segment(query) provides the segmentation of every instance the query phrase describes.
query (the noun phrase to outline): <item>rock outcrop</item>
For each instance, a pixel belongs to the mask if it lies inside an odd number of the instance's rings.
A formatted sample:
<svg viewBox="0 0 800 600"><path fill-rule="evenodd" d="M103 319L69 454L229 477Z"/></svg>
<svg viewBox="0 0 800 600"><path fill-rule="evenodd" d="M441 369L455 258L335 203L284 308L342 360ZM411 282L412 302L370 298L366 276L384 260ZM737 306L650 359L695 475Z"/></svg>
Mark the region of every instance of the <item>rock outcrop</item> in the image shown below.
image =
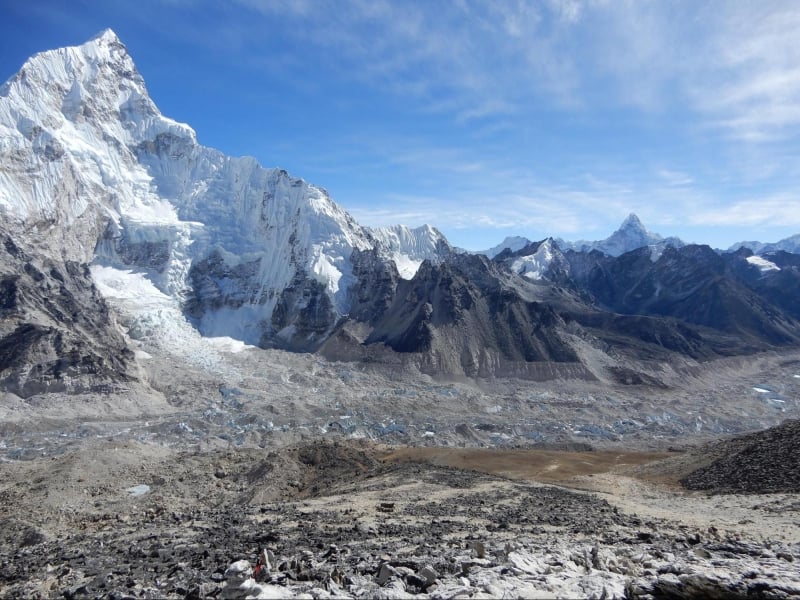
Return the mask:
<svg viewBox="0 0 800 600"><path fill-rule="evenodd" d="M704 451L716 457L710 464L693 472L682 480L682 484L689 489L708 490L717 493L800 493L800 463L797 459L800 454L800 421L794 420L769 429L718 443Z"/></svg>

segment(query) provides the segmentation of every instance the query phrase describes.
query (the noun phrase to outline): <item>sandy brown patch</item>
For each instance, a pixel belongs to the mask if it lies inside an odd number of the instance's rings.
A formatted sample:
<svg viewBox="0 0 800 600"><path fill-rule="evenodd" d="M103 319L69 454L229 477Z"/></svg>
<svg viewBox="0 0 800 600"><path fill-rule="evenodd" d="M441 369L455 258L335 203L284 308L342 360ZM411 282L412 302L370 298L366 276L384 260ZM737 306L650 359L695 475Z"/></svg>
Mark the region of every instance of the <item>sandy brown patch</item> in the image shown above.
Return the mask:
<svg viewBox="0 0 800 600"><path fill-rule="evenodd" d="M651 452L607 451L576 452L523 449L506 450L481 448L475 449L431 447L402 447L393 449L382 459L388 463L417 462L470 470L522 480L531 480L549 483L565 483L573 477L599 474L645 464L671 456L667 453Z"/></svg>

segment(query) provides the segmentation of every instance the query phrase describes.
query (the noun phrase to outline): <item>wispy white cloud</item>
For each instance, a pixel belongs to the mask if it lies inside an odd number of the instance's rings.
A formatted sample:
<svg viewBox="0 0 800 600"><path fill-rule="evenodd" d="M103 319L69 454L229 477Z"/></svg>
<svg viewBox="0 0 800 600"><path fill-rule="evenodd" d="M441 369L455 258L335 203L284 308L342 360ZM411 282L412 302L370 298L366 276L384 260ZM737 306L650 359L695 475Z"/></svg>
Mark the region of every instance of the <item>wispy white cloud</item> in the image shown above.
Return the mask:
<svg viewBox="0 0 800 600"><path fill-rule="evenodd" d="M771 195L740 200L728 205L720 205L710 208L704 208L691 215L691 221L693 225L714 226L762 226L766 225L786 227L800 227L800 193L779 192Z"/></svg>
<svg viewBox="0 0 800 600"><path fill-rule="evenodd" d="M694 183L694 178L686 173L665 168L657 169L657 176L670 186L685 186Z"/></svg>
<svg viewBox="0 0 800 600"><path fill-rule="evenodd" d="M714 122L742 140L760 141L796 135L800 126L800 46L797 42L800 25L800 7L794 2L733 2L720 4L715 26L711 28L702 63L691 89L693 102Z"/></svg>

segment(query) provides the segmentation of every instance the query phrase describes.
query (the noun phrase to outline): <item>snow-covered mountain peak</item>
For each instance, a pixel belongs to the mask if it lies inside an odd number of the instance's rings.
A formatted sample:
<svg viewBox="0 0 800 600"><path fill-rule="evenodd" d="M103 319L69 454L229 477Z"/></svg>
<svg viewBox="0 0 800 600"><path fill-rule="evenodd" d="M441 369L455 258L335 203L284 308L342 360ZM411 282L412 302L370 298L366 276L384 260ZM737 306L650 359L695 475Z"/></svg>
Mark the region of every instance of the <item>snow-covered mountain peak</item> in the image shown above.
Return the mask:
<svg viewBox="0 0 800 600"><path fill-rule="evenodd" d="M630 213L617 230L604 240L568 242L563 240L558 240L559 246L564 249L587 252L597 250L611 256L618 256L636 249L647 246L651 247L654 260L658 258L665 247L669 246L680 247L684 245L682 241L675 237L664 238L660 235L649 231L636 214Z"/></svg>
<svg viewBox="0 0 800 600"><path fill-rule="evenodd" d="M643 231L647 231L645 227L639 217L634 213L629 213L619 228L621 230L633 229L637 229Z"/></svg>
<svg viewBox="0 0 800 600"><path fill-rule="evenodd" d="M514 258L511 264L511 269L520 275L532 280L541 280L545 278L554 262L559 265L566 264L562 254L556 242L551 238L547 238L538 244L534 252L528 255Z"/></svg>
<svg viewBox="0 0 800 600"><path fill-rule="evenodd" d="M0 152L14 157L0 176L0 210L9 217L27 223L45 220L68 226L83 218L81 238L95 236L96 220L110 213L113 217L131 205L152 206L160 201L150 193L150 176L131 153L132 147L165 134L186 139L188 144L196 143L194 131L189 127L163 117L149 97L144 83L125 47L110 29L81 45L38 53L25 62L20 71L6 82L0 91Z"/></svg>
<svg viewBox="0 0 800 600"><path fill-rule="evenodd" d="M120 40L116 33L110 28L105 28L92 37L87 43L92 43L94 42L102 44L121 44Z"/></svg>
<svg viewBox="0 0 800 600"><path fill-rule="evenodd" d="M26 61L20 72L6 82L0 95L0 154L5 160L0 175L0 213L7 222L19 222L24 228L49 232L36 242L53 257L86 263L93 261L105 267L94 272L145 277L155 288L185 310L204 335L227 336L262 346L274 343L302 349L318 343L348 309L354 278L351 254L375 248L377 241L322 190L279 169L262 168L253 157L234 158L198 144L192 128L163 116L149 96L144 82L127 50L112 30L105 30L82 45L39 53ZM399 254L433 248L441 234L430 228L397 232Z"/></svg>

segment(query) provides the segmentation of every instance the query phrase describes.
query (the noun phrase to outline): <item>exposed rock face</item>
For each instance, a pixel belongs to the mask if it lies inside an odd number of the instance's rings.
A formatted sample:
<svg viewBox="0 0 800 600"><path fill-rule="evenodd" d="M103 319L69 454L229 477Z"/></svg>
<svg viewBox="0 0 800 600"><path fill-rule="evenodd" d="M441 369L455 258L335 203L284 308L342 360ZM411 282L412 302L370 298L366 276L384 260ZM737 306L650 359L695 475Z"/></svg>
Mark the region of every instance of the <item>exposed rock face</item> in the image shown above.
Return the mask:
<svg viewBox="0 0 800 600"><path fill-rule="evenodd" d="M68 391L101 390L116 383L130 380L133 356L109 313L109 309L93 283L87 266L70 260L59 262L43 259L28 249L24 249L0 228L0 384L2 388L22 397L52 391Z"/></svg>
<svg viewBox="0 0 800 600"><path fill-rule="evenodd" d="M526 284L514 275L499 271L495 265L481 255L460 255L440 265L423 263L413 280L398 283L395 300L382 316L374 321L374 329L365 342L370 343L382 342L396 351L407 353L425 353L436 367L447 371L482 376L496 374L498 363L509 362L527 363L539 362L578 363L577 355L561 336L566 323L551 307L526 296Z"/></svg>
<svg viewBox="0 0 800 600"><path fill-rule="evenodd" d="M707 450L719 457L709 465L695 471L681 481L689 489L709 490L721 493L800 493L800 421L794 420L773 428L719 443Z"/></svg>
<svg viewBox="0 0 800 600"><path fill-rule="evenodd" d="M398 285L400 281L400 274L394 262L381 260L377 248L367 251L361 251L355 250L351 256L351 260L353 264L353 272L356 282L351 289L352 294L350 316L353 320L367 323L372 322L382 317L391 306L394 301Z"/></svg>
<svg viewBox="0 0 800 600"><path fill-rule="evenodd" d="M781 251L762 254L759 258L763 261L753 261L754 256L747 252L743 254L737 253L739 259L738 264L746 263L747 267L742 266L739 271L740 275L755 292L766 298L783 311L796 319L800 319L800 255Z"/></svg>
<svg viewBox="0 0 800 600"><path fill-rule="evenodd" d="M283 291L272 314L272 330L278 332L278 336L269 336L265 334L260 343L262 347L273 345L297 351L314 351L326 339L338 319L338 314L323 284L315 280L298 275Z"/></svg>

